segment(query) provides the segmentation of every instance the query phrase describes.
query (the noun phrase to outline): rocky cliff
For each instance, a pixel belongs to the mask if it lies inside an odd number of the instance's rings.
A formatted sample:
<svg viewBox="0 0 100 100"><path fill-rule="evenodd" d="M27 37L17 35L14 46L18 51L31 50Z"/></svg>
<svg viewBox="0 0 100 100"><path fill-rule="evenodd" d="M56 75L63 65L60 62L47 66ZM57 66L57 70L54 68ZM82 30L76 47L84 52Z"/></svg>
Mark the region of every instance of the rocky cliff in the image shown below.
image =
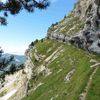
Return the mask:
<svg viewBox="0 0 100 100"><path fill-rule="evenodd" d="M78 5L76 7L76 13L79 12L80 12L80 18L83 18L85 22L85 24L83 30L82 29L80 33L79 31L79 36L73 37L71 40L71 42L78 46L79 47L80 47L84 49L90 51L88 52L92 52L95 53L100 54L100 44L99 46L100 42L100 0L82 0L84 1L79 1Z"/></svg>
<svg viewBox="0 0 100 100"><path fill-rule="evenodd" d="M77 4L75 6L74 10L70 13L68 17L66 17L60 22L56 24L55 24L49 28L48 33L48 37L64 41L65 42L69 41L71 43L78 47L93 53L100 54L100 44L99 46L100 42L100 1L98 0L79 0Z"/></svg>
<svg viewBox="0 0 100 100"><path fill-rule="evenodd" d="M98 56L90 54L80 49L73 46L67 42L67 43L58 42L58 41L46 38L39 41L32 46L31 47L31 51L29 51L30 55L28 60L27 67L30 71L29 74L30 80L28 80L28 87L27 96L22 99L25 100L53 100L51 99L58 100L98 100L100 96L99 95L99 81L100 79L98 75L99 75L100 69L100 60Z"/></svg>
<svg viewBox="0 0 100 100"><path fill-rule="evenodd" d="M100 0L78 0L78 1L75 5L74 9L69 14L69 15L64 17L61 21L54 24L50 27L49 28L47 33L47 37L38 41L38 40L35 41L31 43L25 53L27 58L27 59L25 63L25 68L9 76L6 76L5 80L7 81L4 87L0 91L0 95L2 96L0 100L6 100L3 98L6 98L10 100L19 100L23 98L23 100L99 100L100 98L100 83L99 85L100 79L100 58L98 55L94 55L94 53L99 54L100 54L100 21Z"/></svg>
<svg viewBox="0 0 100 100"><path fill-rule="evenodd" d="M28 58L26 63L27 67L28 70L29 68L29 74L28 89L27 96L22 100L99 100L100 98L100 86L99 82L100 80L99 76L100 72L100 60L98 56L99 53L100 55L100 29L99 31L100 25L100 0L78 0L78 1L75 5L74 9L69 14L69 15L64 17L61 21L51 25L48 30L47 35L47 37L38 41L32 42L28 49L26 53L28 52ZM93 55L96 54L98 55Z"/></svg>
<svg viewBox="0 0 100 100"><path fill-rule="evenodd" d="M20 100L25 96L26 96L27 93L28 81L30 79L29 75L31 74L30 71L30 69L27 69L31 67L27 67L30 65L27 65L27 61L24 65L23 62L19 62L17 59L15 59L13 55L7 54L1 54L0 57L0 100Z"/></svg>
<svg viewBox="0 0 100 100"><path fill-rule="evenodd" d="M13 73L15 74L7 75L5 76L5 80L2 84L2 87L0 89L0 100L21 100L21 98L22 98L26 95L27 85L27 81L28 81L26 73L25 74L24 70L20 70L20 71Z"/></svg>

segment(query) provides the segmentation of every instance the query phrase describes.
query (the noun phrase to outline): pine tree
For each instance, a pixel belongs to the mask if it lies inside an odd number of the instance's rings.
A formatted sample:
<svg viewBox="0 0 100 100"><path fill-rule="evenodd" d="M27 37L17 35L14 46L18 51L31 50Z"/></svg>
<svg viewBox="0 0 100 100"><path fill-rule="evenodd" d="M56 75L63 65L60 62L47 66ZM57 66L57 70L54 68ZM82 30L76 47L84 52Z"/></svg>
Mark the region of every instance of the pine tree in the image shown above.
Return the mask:
<svg viewBox="0 0 100 100"><path fill-rule="evenodd" d="M3 52L2 48L0 46L0 79L5 77L6 74L13 74L15 72L24 68L24 64L18 64L15 59L13 55L7 56L4 55Z"/></svg>
<svg viewBox="0 0 100 100"><path fill-rule="evenodd" d="M41 1L33 0L8 0L5 2L4 2L1 0L0 3L0 13L1 15L0 16L0 24L2 25L6 25L7 24L7 20L6 19L8 16L8 14L15 15L21 13L19 12L23 10L23 9L31 13L35 11L34 10L35 8L42 9L46 9L49 5L50 4L48 0L39 0ZM2 16L1 17L2 14L4 15Z"/></svg>

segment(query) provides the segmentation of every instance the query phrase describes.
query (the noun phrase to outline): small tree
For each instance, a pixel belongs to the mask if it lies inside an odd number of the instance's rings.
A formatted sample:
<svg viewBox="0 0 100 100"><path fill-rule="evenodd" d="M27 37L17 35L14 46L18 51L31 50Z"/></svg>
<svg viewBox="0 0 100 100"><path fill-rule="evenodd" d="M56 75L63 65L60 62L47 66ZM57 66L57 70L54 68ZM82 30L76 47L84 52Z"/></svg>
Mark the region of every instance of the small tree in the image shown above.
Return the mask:
<svg viewBox="0 0 100 100"><path fill-rule="evenodd" d="M34 44L38 43L39 40L37 38L34 42Z"/></svg>
<svg viewBox="0 0 100 100"><path fill-rule="evenodd" d="M45 41L43 40L45 39L41 39L41 42Z"/></svg>
<svg viewBox="0 0 100 100"><path fill-rule="evenodd" d="M2 56L3 50L0 46L0 58Z"/></svg>
<svg viewBox="0 0 100 100"><path fill-rule="evenodd" d="M11 55L9 59L9 61L14 61L14 55Z"/></svg>
<svg viewBox="0 0 100 100"><path fill-rule="evenodd" d="M34 42L31 42L30 46L34 46Z"/></svg>
<svg viewBox="0 0 100 100"><path fill-rule="evenodd" d="M66 16L66 14L64 17L65 20Z"/></svg>
<svg viewBox="0 0 100 100"><path fill-rule="evenodd" d="M13 74L16 70L16 64L13 63L10 68L10 73Z"/></svg>
<svg viewBox="0 0 100 100"><path fill-rule="evenodd" d="M3 76L7 74L12 74L16 71L17 71L18 66L19 68L19 70L24 68L24 64L19 64L21 65L16 64L16 62L13 55L9 56L10 57L3 56L3 53L2 55L3 51L1 47L0 48L0 55L1 53L0 60L0 70L2 73L0 76L1 79L2 77Z"/></svg>

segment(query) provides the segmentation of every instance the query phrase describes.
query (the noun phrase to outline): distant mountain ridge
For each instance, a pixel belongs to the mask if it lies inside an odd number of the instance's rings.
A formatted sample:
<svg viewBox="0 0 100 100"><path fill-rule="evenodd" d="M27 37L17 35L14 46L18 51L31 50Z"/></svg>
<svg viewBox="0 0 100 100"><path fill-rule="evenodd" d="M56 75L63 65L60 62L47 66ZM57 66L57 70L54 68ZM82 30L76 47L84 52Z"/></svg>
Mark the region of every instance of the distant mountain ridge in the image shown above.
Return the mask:
<svg viewBox="0 0 100 100"><path fill-rule="evenodd" d="M24 63L26 59L25 55L18 55L6 53L2 55L8 57L12 55L13 55L16 62L23 63Z"/></svg>

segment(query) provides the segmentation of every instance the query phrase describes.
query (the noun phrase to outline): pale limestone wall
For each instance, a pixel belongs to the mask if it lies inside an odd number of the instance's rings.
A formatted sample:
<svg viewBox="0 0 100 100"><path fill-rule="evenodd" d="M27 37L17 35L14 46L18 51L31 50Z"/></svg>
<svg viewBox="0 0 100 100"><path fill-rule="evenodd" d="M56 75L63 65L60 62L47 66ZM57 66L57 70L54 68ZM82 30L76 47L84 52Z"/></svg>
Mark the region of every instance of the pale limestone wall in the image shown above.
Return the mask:
<svg viewBox="0 0 100 100"><path fill-rule="evenodd" d="M21 70L17 72L12 75L6 75L5 79L5 83L4 88L3 86L0 90L0 94L1 93L4 91L6 91L4 95L5 96L0 97L0 100L21 100L22 97L26 95L27 83L27 77L26 73L23 73L23 70Z"/></svg>

